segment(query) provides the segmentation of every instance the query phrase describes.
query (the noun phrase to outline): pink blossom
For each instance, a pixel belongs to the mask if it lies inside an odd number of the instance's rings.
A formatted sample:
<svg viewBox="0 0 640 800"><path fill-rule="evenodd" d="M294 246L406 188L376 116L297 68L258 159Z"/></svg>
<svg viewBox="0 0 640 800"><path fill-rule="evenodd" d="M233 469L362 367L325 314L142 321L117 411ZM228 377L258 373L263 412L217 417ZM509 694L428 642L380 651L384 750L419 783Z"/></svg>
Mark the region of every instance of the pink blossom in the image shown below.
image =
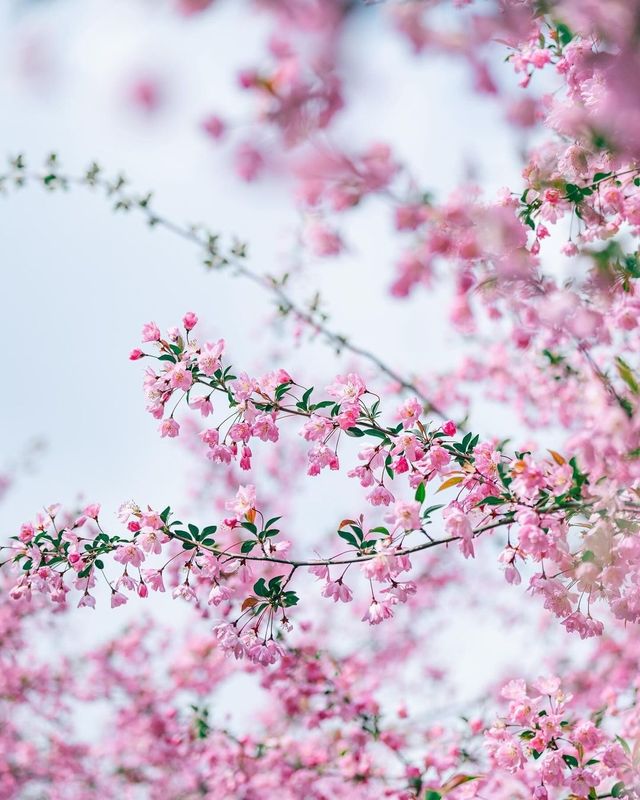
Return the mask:
<svg viewBox="0 0 640 800"><path fill-rule="evenodd" d="M452 437L457 433L457 428L455 424L452 420L449 420L443 424L442 429L446 436Z"/></svg>
<svg viewBox="0 0 640 800"><path fill-rule="evenodd" d="M193 376L191 372L183 362L179 362L173 366L168 370L167 374L171 388L176 389L180 389L187 392L191 387L193 380Z"/></svg>
<svg viewBox="0 0 640 800"><path fill-rule="evenodd" d="M419 419L423 409L419 400L415 397L410 397L400 407L398 410L398 415L404 428L408 428L415 424L418 419Z"/></svg>
<svg viewBox="0 0 640 800"><path fill-rule="evenodd" d="M141 572L144 581L151 587L153 591L164 592L165 590L162 572L154 569L143 569Z"/></svg>
<svg viewBox="0 0 640 800"><path fill-rule="evenodd" d="M123 594L118 591L112 591L111 598L111 608L115 608L119 606L123 605L127 603L127 597Z"/></svg>
<svg viewBox="0 0 640 800"><path fill-rule="evenodd" d="M221 339L214 343L205 342L198 356L198 367L207 377L212 377L217 370L220 369L220 361L225 345L225 341Z"/></svg>
<svg viewBox="0 0 640 800"><path fill-rule="evenodd" d="M372 505L376 506L383 505L387 506L394 501L394 497L392 493L381 484L379 484L367 495L367 499Z"/></svg>
<svg viewBox="0 0 640 800"><path fill-rule="evenodd" d="M218 140L222 138L225 132L226 127L222 119L216 115L211 115L206 117L201 124L202 129L213 139ZM213 0L199 0L199 2L209 4ZM188 2L194 2L194 0L188 0Z"/></svg>
<svg viewBox="0 0 640 800"><path fill-rule="evenodd" d="M169 418L162 421L159 429L162 437L174 438L178 436L180 428L179 424L172 418Z"/></svg>
<svg viewBox="0 0 640 800"><path fill-rule="evenodd" d="M151 553L160 554L162 551L162 545L170 540L163 532L147 527L143 527L137 537L137 541L142 549L147 553Z"/></svg>
<svg viewBox="0 0 640 800"><path fill-rule="evenodd" d="M84 509L83 514L93 519L97 519L100 513L101 508L100 504L95 503L88 506Z"/></svg>
<svg viewBox="0 0 640 800"><path fill-rule="evenodd" d="M145 559L145 556L142 550L133 543L120 545L116 550L113 559L124 565L128 565L129 564L135 567L139 567Z"/></svg>
<svg viewBox="0 0 640 800"><path fill-rule="evenodd" d="M328 581L323 588L322 595L325 597L333 599L334 602L349 602L354 598L351 589L340 579L336 581Z"/></svg>
<svg viewBox="0 0 640 800"><path fill-rule="evenodd" d="M183 326L187 331L191 331L196 325L198 321L197 315L193 312L187 312L183 318Z"/></svg>
<svg viewBox="0 0 640 800"><path fill-rule="evenodd" d="M393 616L390 602L386 601L379 601L373 600L362 618L363 621L367 621L372 625L376 625L385 620Z"/></svg>
<svg viewBox="0 0 640 800"><path fill-rule="evenodd" d="M350 373L347 375L341 375L337 376L333 383L326 388L327 393L341 403L351 404L359 400L362 395L366 392L366 387L362 379L356 373Z"/></svg>
<svg viewBox="0 0 640 800"><path fill-rule="evenodd" d="M403 529L407 531L420 529L422 524L420 515L421 507L420 503L413 501L397 501L392 512L388 515L387 519Z"/></svg>
<svg viewBox="0 0 640 800"><path fill-rule="evenodd" d="M160 330L157 325L153 322L149 322L144 325L142 331L142 342L152 342L160 340Z"/></svg>
<svg viewBox="0 0 640 800"><path fill-rule="evenodd" d="M87 607L95 609L96 605L95 597L90 594L85 592L81 597L78 603L78 607Z"/></svg>
<svg viewBox="0 0 640 800"><path fill-rule="evenodd" d="M226 502L225 507L229 510L234 512L238 517L242 517L255 508L256 500L256 491L254 485L239 486L234 499Z"/></svg>
<svg viewBox="0 0 640 800"><path fill-rule="evenodd" d="M190 602L197 603L197 596L195 592L191 586L186 583L182 583L175 587L172 593L172 597L175 599L179 598Z"/></svg>
<svg viewBox="0 0 640 800"><path fill-rule="evenodd" d="M235 400L239 402L249 399L256 389L256 381L245 373L241 373L237 379L231 382L230 387Z"/></svg>

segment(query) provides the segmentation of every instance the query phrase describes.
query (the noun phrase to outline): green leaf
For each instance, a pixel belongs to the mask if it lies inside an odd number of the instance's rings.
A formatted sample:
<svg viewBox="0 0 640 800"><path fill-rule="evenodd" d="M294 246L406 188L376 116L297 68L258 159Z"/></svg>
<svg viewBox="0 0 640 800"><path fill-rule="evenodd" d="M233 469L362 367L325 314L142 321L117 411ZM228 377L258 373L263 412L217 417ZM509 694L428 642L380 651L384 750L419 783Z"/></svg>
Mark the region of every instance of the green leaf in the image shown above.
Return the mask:
<svg viewBox="0 0 640 800"><path fill-rule="evenodd" d="M631 419L634 413L634 408L630 401L627 398L619 397L617 399L620 406L625 412L628 418Z"/></svg>
<svg viewBox="0 0 640 800"><path fill-rule="evenodd" d="M382 439L386 441L388 440L387 434L382 431L375 429L369 428L365 428L367 429L363 429L365 434L376 437Z"/></svg>
<svg viewBox="0 0 640 800"><path fill-rule="evenodd" d="M440 509L444 507L443 503L438 505L434 505L429 507L425 509L423 513L423 517L426 518L430 516L433 512Z"/></svg>
<svg viewBox="0 0 640 800"><path fill-rule="evenodd" d="M346 430L349 435L357 438L362 437L365 435L363 431L356 427L351 427Z"/></svg>
<svg viewBox="0 0 640 800"><path fill-rule="evenodd" d="M170 506L168 506L161 512L160 516L161 520L166 524L170 515L171 511L171 510Z"/></svg>
<svg viewBox="0 0 640 800"><path fill-rule="evenodd" d="M601 181L611 176L612 172L610 171L608 172L596 172L593 177L593 182L596 183Z"/></svg>
<svg viewBox="0 0 640 800"><path fill-rule="evenodd" d="M310 410L315 410L323 408L326 408L330 406L334 406L336 405L333 401L329 400L325 400L318 403L314 404L310 407Z"/></svg>
<svg viewBox="0 0 640 800"><path fill-rule="evenodd" d="M625 787L623 782L619 781L612 787L610 792L612 797L620 797L624 791Z"/></svg>
<svg viewBox="0 0 640 800"><path fill-rule="evenodd" d="M313 391L313 386L304 392L301 401L296 404L296 407L304 411L308 410L308 403L310 398Z"/></svg>
<svg viewBox="0 0 640 800"><path fill-rule="evenodd" d="M246 521L241 523L241 527L242 527L251 532L252 534L257 535L257 528L254 523L246 522Z"/></svg>
<svg viewBox="0 0 640 800"><path fill-rule="evenodd" d="M574 37L574 34L566 24L562 22L556 22L555 24L558 37L560 43L565 46L571 42Z"/></svg>
<svg viewBox="0 0 640 800"><path fill-rule="evenodd" d="M578 204L582 202L583 196L582 190L576 185L567 182L565 189L566 193L566 197L571 203Z"/></svg>
<svg viewBox="0 0 640 800"><path fill-rule="evenodd" d="M546 356L549 361L552 365L560 365L564 360L565 362L565 357L561 355L555 354L547 349L543 349L542 353Z"/></svg>
<svg viewBox="0 0 640 800"><path fill-rule="evenodd" d="M426 495L426 489L424 483L420 483L417 488L415 494L415 500L420 503L424 502Z"/></svg>
<svg viewBox="0 0 640 800"><path fill-rule="evenodd" d="M209 537L213 536L216 532L217 530L217 526L215 525L210 525L212 526L207 526L202 530L201 535L203 537Z"/></svg>
<svg viewBox="0 0 640 800"><path fill-rule="evenodd" d="M280 400L288 391L291 386L291 382L287 382L280 385L276 388L275 392L275 396L276 400Z"/></svg>
<svg viewBox="0 0 640 800"><path fill-rule="evenodd" d="M257 582L254 585L253 589L256 595L263 597L269 597L269 592L266 586L264 578L259 578Z"/></svg>
<svg viewBox="0 0 640 800"><path fill-rule="evenodd" d="M358 541L352 533L342 530L338 530L338 534L341 538L354 547L358 547L359 545Z"/></svg>
<svg viewBox="0 0 640 800"><path fill-rule="evenodd" d="M241 553L247 554L251 552L257 543L255 540L249 540L242 542L241 549Z"/></svg>
<svg viewBox="0 0 640 800"><path fill-rule="evenodd" d="M286 591L283 596L284 606L287 607L295 606L299 601L297 594L293 591Z"/></svg>
<svg viewBox="0 0 640 800"><path fill-rule="evenodd" d="M425 800L441 800L442 796L439 792L434 790L428 789L425 794L424 799Z"/></svg>
<svg viewBox="0 0 640 800"><path fill-rule="evenodd" d="M196 526L192 524L188 524L188 528L191 534L194 539L198 539L199 537L199 528Z"/></svg>
<svg viewBox="0 0 640 800"><path fill-rule="evenodd" d="M634 395L638 395L640 392L640 387L633 371L629 365L620 357L616 357L616 366L619 375L627 385Z"/></svg>
<svg viewBox="0 0 640 800"><path fill-rule="evenodd" d="M617 734L615 738L629 756L631 755L631 750L630 746L627 741Z"/></svg>
<svg viewBox="0 0 640 800"><path fill-rule="evenodd" d="M577 768L579 765L578 759L573 756L565 754L561 757L570 768Z"/></svg>

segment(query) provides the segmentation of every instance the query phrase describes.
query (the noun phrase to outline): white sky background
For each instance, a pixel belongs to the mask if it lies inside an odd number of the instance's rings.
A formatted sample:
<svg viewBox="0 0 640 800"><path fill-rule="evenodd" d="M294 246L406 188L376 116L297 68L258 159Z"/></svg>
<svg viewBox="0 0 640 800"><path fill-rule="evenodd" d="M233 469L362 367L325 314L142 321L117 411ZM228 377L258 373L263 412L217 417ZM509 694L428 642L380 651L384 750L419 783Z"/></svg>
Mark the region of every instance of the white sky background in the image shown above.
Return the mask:
<svg viewBox="0 0 640 800"><path fill-rule="evenodd" d="M33 436L44 437L48 448L33 472L21 475L2 505L0 531L5 537L43 505L57 501L70 504L80 495L102 503L108 515L129 498L158 507L186 503L185 467L193 464L177 443L159 439L156 422L145 411L141 388L142 367L128 363L127 354L138 342L141 323L154 318L162 328L177 323L186 310L195 310L213 335L225 337L236 361L258 371L276 349L282 366L298 366L296 377L316 385L345 366L317 343L293 353L291 341L264 334L270 299L240 280L204 272L192 247L159 229L151 233L137 216L114 215L103 198L81 190L49 197L35 187L0 201L2 284L0 301L4 359L0 429L4 462L14 461ZM95 159L110 172L125 171L139 190L154 189L157 209L178 222L203 220L224 234L236 233L249 242L253 267L278 274L286 267L294 217L283 187L271 180L247 187L235 179L224 152L202 135L197 124L209 112L238 108L234 68L254 64L264 39L264 21L240 2L220 2L212 13L185 20L165 12L160 3L111 0L63 0L26 4L3 2L0 17L0 156L23 152L34 166L52 149L71 172ZM455 186L472 162L488 192L518 180L520 140L503 125L497 105L471 94L468 71L449 59L413 59L404 40L390 33L375 5L354 18L347 41L352 104L337 128L355 145L388 139L429 189L442 193ZM386 293L399 247L394 243L387 208L374 204L347 229L353 246L344 258L312 264L298 290L302 299L321 287L334 327L411 373L441 368L461 353L459 342L444 334L443 304L419 291L411 301L393 301ZM471 696L496 673L497 666L524 652L529 632L507 636L483 617L465 620L454 632L457 666ZM125 103L128 84L144 71L167 80L167 105L152 119L134 112ZM75 613L71 624L85 642L118 628L140 606L134 603L113 613L99 610L88 624L88 611ZM336 476L326 476L311 485L304 496L318 511L325 506L328 491L353 509L362 507L360 491ZM27 79L23 65L26 46L42 67L42 73ZM480 411L479 429L494 430L490 413ZM159 605L163 615L180 616L176 602Z"/></svg>

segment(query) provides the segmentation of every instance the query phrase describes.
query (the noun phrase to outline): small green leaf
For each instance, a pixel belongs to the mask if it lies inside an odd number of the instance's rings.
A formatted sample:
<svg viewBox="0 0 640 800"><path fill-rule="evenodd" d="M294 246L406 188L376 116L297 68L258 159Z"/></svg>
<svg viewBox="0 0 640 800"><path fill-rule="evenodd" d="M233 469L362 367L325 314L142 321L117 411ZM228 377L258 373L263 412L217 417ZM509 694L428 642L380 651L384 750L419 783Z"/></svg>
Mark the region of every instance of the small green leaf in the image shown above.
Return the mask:
<svg viewBox="0 0 640 800"><path fill-rule="evenodd" d="M489 496L479 501L478 506L485 505L495 506L503 504L507 502L507 498L493 496Z"/></svg>
<svg viewBox="0 0 640 800"><path fill-rule="evenodd" d="M297 594L293 591L288 591L283 594L284 606L289 607L297 605L299 601Z"/></svg>
<svg viewBox="0 0 640 800"><path fill-rule="evenodd" d="M241 526L252 533L252 534L257 535L257 528L254 523L246 522L246 521L241 523Z"/></svg>
<svg viewBox="0 0 640 800"><path fill-rule="evenodd" d="M269 597L269 592L267 589L266 584L264 578L259 578L257 582L255 583L253 588L256 595L263 597Z"/></svg>
<svg viewBox="0 0 640 800"><path fill-rule="evenodd" d="M425 509L423 513L423 517L425 518L429 517L432 513L444 507L443 504L437 504L439 505L434 505L429 507Z"/></svg>
<svg viewBox="0 0 640 800"><path fill-rule="evenodd" d="M633 371L629 365L620 357L616 357L616 366L619 375L627 385L634 395L638 395L640 392L640 387Z"/></svg>
<svg viewBox="0 0 640 800"><path fill-rule="evenodd" d="M375 429L369 428L365 428L367 429L363 429L365 434L379 438L387 441L388 439L387 434L382 431Z"/></svg>
<svg viewBox="0 0 640 800"><path fill-rule="evenodd" d="M339 530L338 535L349 544L355 547L359 546L358 542L353 534L347 531Z"/></svg>

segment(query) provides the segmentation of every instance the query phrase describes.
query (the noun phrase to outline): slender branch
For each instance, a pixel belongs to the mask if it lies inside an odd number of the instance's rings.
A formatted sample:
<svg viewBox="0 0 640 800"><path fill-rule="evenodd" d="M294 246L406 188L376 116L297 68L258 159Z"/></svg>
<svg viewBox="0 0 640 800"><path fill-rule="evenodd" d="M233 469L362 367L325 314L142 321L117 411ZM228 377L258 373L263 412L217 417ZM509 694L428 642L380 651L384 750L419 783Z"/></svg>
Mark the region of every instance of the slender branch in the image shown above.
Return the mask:
<svg viewBox="0 0 640 800"><path fill-rule="evenodd" d="M234 244L228 253L222 254L219 249L217 236L201 226L181 225L156 212L150 205L151 195L139 196L126 191L127 181L121 176L113 182L102 176L100 168L94 163L83 176L63 174L59 171L56 156L51 156L47 165L50 171L36 172L27 170L21 156L11 162L14 172L0 176L0 188L6 187L8 182L20 187L30 182L42 183L47 190L66 189L71 185L103 189L108 197L116 197L115 210L136 210L143 214L151 227L159 227L199 247L205 254L205 266L219 268L230 266L239 275L275 297L283 314L292 313L324 337L326 342L336 347L338 352L345 350L367 361L405 390L414 393L424 405L425 412L434 414L444 420L448 416L411 380L405 377L374 353L330 329L320 315L304 308L283 288L283 283L271 276L254 272L243 260L246 256L246 247L240 243Z"/></svg>
<svg viewBox="0 0 640 800"><path fill-rule="evenodd" d="M232 560L243 560L269 562L288 565L296 569L302 567L341 565L359 563L374 559L379 553L377 552L364 554L354 557L339 559L332 558L324 559L304 560L300 561L270 556L254 556L247 554L222 551L215 547L197 543L196 547L210 552L214 555ZM393 555L398 557L411 554L437 546L459 541L460 537L451 537L444 539L432 540L410 547L394 551ZM513 518L496 521L478 528L473 532L474 539L485 531L513 523ZM165 532L172 538L193 545L193 541L180 536L166 528Z"/></svg>

